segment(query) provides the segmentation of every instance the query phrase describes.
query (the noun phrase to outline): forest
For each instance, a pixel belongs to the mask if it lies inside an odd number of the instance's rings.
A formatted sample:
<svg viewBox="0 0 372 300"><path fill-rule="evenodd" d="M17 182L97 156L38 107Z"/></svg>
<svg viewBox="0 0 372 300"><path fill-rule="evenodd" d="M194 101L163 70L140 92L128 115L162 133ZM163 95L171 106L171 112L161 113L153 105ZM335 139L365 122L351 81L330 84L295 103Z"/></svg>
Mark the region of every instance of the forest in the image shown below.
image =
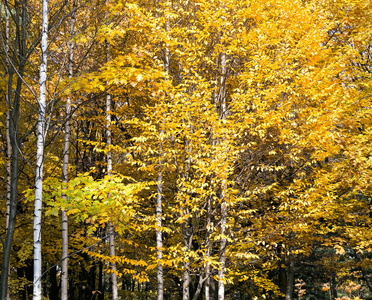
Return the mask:
<svg viewBox="0 0 372 300"><path fill-rule="evenodd" d="M368 0L28 0L0 0L0 253L1 265L0 300L98 300L113 299L152 300L349 300L372 299L372 2Z"/></svg>

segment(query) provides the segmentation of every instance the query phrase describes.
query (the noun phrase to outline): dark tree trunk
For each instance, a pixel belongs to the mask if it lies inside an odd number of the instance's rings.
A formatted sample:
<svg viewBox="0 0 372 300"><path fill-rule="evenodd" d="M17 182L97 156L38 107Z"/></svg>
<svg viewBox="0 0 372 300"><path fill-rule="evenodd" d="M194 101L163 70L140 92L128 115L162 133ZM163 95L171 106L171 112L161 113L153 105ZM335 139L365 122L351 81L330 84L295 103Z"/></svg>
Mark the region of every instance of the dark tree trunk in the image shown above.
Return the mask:
<svg viewBox="0 0 372 300"><path fill-rule="evenodd" d="M57 281L57 270L56 266L55 266L51 268L49 272L50 272L50 282L49 297L50 299L54 299L56 300L60 299L59 294L59 287Z"/></svg>
<svg viewBox="0 0 372 300"><path fill-rule="evenodd" d="M280 263L279 264L279 275L278 273L279 280L279 284L280 292L284 295L286 294L286 289L287 279L286 270L283 266L284 262L283 260L285 259L281 259ZM278 299L283 300L284 300L286 296L282 296Z"/></svg>
<svg viewBox="0 0 372 300"><path fill-rule="evenodd" d="M69 279L68 291L69 299L75 299L75 286L74 281L73 279L69 277L68 281Z"/></svg>
<svg viewBox="0 0 372 300"><path fill-rule="evenodd" d="M279 287L281 292L284 296L279 297L279 299L284 300L292 300L293 295L294 279L294 260L290 258L286 259L283 255L282 257L279 268ZM285 265L285 267L281 266Z"/></svg>
<svg viewBox="0 0 372 300"><path fill-rule="evenodd" d="M332 291L333 299L336 300L337 297L338 299L337 292L337 288L336 273L334 272L332 272Z"/></svg>
<svg viewBox="0 0 372 300"><path fill-rule="evenodd" d="M5 299L7 294L8 284L8 278L10 263L10 254L15 230L18 189L19 143L19 139L17 130L18 126L20 97L22 82L21 78L18 78L16 90L13 94L11 86L12 82L11 75L9 75L8 99L11 103L7 104L10 106L9 131L12 152L11 159L11 174L10 197L9 201L10 206L9 215L9 221L5 241L3 245L3 254L1 270L0 291L0 299ZM23 77L25 61L22 60L19 70L20 77Z"/></svg>
<svg viewBox="0 0 372 300"><path fill-rule="evenodd" d="M88 287L88 277L89 275L86 269L85 270L85 266L84 262L80 262L81 265L79 277L79 283L80 283L78 287L78 300L84 300L88 299L86 295L90 295L87 293ZM85 256L84 259L86 258Z"/></svg>
<svg viewBox="0 0 372 300"><path fill-rule="evenodd" d="M104 278L103 269L103 265L102 261L99 261L99 269L98 286L98 295L99 293L98 299L100 300L104 300L104 283L105 285Z"/></svg>
<svg viewBox="0 0 372 300"><path fill-rule="evenodd" d="M18 293L18 299L21 300L27 300L27 288L23 289L20 289ZM22 268L17 268L17 276L18 278L22 278L25 277L25 274L23 266Z"/></svg>
<svg viewBox="0 0 372 300"><path fill-rule="evenodd" d="M287 275L286 292L285 296L286 295L285 299L288 300L292 300L294 281L294 268L295 264L293 259L290 259L288 264L287 271Z"/></svg>
<svg viewBox="0 0 372 300"><path fill-rule="evenodd" d="M1 270L0 291L0 299L6 299L8 288L8 277L10 265L10 255L14 234L16 222L17 195L18 193L18 169L19 149L18 124L19 116L20 96L22 85L22 81L24 74L24 69L26 62L25 48L26 38L26 7L14 6L15 12L13 18L17 23L16 30L15 43L18 47L18 49L14 48L12 60L12 66L8 71L8 86L7 95L9 111L9 132L11 152L11 176L9 206L9 212L8 227L6 233L5 241L3 244L3 254ZM16 89L13 92L13 76L16 73L14 67L18 66L17 72L19 75L17 79ZM8 58L4 59L8 62Z"/></svg>
<svg viewBox="0 0 372 300"><path fill-rule="evenodd" d="M95 263L90 269L89 276L89 289L91 293L94 292L96 292L96 270L97 268Z"/></svg>

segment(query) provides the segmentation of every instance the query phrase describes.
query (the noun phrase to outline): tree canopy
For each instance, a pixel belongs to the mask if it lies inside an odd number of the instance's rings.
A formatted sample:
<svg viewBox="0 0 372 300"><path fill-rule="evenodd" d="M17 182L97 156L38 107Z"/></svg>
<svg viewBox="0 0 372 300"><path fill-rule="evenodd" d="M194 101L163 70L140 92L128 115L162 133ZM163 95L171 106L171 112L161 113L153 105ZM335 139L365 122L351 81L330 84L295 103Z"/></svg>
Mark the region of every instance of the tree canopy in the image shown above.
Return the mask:
<svg viewBox="0 0 372 300"><path fill-rule="evenodd" d="M42 1L1 1L0 5L0 70L1 74L0 141L1 184L0 229L2 267L0 293L4 299L32 299L33 275L39 278L44 299L219 299L372 299L372 183L372 7L369 0L207 0L48 1L49 24L42 30ZM41 250L33 247L34 217L33 205L41 196L34 191L42 193ZM34 253L42 255L41 275L35 275ZM46 79L39 79L39 69L47 54ZM39 128L41 117L45 123L44 134ZM41 38L48 33L47 49ZM38 145L43 145L43 155Z"/></svg>

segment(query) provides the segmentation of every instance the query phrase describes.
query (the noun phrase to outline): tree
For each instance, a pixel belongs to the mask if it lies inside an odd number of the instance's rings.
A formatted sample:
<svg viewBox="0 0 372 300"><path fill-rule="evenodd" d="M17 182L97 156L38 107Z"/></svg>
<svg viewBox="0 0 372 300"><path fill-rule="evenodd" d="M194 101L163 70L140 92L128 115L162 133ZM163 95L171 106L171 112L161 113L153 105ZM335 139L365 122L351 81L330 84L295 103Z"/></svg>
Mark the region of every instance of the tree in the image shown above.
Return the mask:
<svg viewBox="0 0 372 300"><path fill-rule="evenodd" d="M47 271L43 279L45 293L52 294L58 290L56 267L60 250L51 251L51 245L62 243L58 234L61 224L54 219L62 209L68 217L70 250L69 265L70 283L69 298L105 298L111 291L114 298L225 299L286 299L303 298L304 288L308 298L326 299L347 296L363 296L356 279L365 287L369 286L371 225L370 202L370 118L371 108L370 27L371 14L368 0L304 1L161 1L101 2L77 8L80 33L74 33L74 76L65 76L61 70L71 50L68 46L72 33L70 20L60 15L54 19L67 28L55 32L55 43L49 43L49 90L55 92L48 114L50 128L46 141L44 193L45 211L43 242L45 257L42 266ZM27 164L35 151L33 129L21 146L21 191L30 187L31 169ZM25 276L30 249L16 241L12 253L21 262L12 264L11 278ZM33 127L35 101L28 90L23 90L21 99L30 105L21 106L29 117L19 119L18 124L24 133ZM26 208L32 198L29 191L18 205L24 216L15 233L26 237L32 228L27 222L33 214ZM63 166L59 163L68 150L60 150L70 138L69 180L63 183L55 176ZM37 89L34 66L38 58L30 55L23 78L30 90ZM0 117L0 135L3 151L0 162L6 163L5 111ZM64 113L65 101L70 94L77 98L71 105L71 119ZM16 33L10 19L10 41ZM29 36L38 36L38 31L30 27ZM111 276L115 287L105 288ZM65 136L59 133L65 125Z"/></svg>
<svg viewBox="0 0 372 300"><path fill-rule="evenodd" d="M64 210L62 210L62 254L61 261L62 259L61 274L61 300L68 300L68 221L67 212ZM63 152L62 182L62 184L66 185L68 181L69 158L70 136L71 132L70 128L71 108L71 100L70 96L67 96L66 105L66 111L65 130ZM73 73L74 51L74 42L72 39L69 44L68 71L68 75L71 80ZM76 18L75 13L76 8L77 10L77 0L73 0L70 28L70 33L72 38L74 35ZM67 201L66 195L62 194L62 198Z"/></svg>
<svg viewBox="0 0 372 300"><path fill-rule="evenodd" d="M18 170L20 137L17 129L19 128L19 111L21 92L24 78L25 67L31 48L26 46L27 10L25 6L17 3L14 7L10 7L8 3L4 3L5 11L9 12L14 22L15 31L14 46L11 53L8 49L10 44L9 29L10 24L6 21L6 41L4 55L1 60L5 63L5 69L7 73L7 91L6 91L9 110L9 131L11 154L10 160L11 166L9 204L9 212L7 225L5 242L3 244L3 252L1 274L0 299L5 299L8 288L8 277L10 261L10 254L16 223L16 218L18 186L18 179L19 177ZM16 86L13 90L13 82L15 76L16 78Z"/></svg>
<svg viewBox="0 0 372 300"><path fill-rule="evenodd" d="M33 298L37 300L41 300L42 294L41 284L42 268L41 237L41 221L42 209L43 187L43 175L44 153L46 114L46 93L47 71L48 32L48 4L47 0L43 0L42 5L42 26L41 49L40 76L40 85L38 107L37 145L36 166L35 191L34 231L34 285Z"/></svg>

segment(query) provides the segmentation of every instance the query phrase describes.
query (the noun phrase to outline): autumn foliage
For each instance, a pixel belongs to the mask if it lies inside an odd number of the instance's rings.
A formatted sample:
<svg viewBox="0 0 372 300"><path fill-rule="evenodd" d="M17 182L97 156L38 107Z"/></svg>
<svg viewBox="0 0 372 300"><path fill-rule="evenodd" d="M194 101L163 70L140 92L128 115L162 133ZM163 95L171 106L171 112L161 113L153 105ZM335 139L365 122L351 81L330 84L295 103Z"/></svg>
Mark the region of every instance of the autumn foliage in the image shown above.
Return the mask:
<svg viewBox="0 0 372 300"><path fill-rule="evenodd" d="M372 296L372 230L372 155L372 6L369 0L314 1L310 0L225 0L165 1L81 1L73 8L70 2L49 1L51 18L47 90L47 132L45 136L44 185L45 204L43 208L42 239L44 296L53 300L60 291L61 211L67 211L69 230L69 299L111 299L110 273L116 272L120 299L159 299L159 266L162 271L164 299L335 299L365 299ZM35 1L2 1L0 10L2 39L1 72L0 144L2 151L0 156L2 185L0 239L6 237L7 169L9 141L7 115L12 109L8 90L18 91L15 78L22 78L21 103L16 133L19 144L17 223L11 254L9 288L12 299L30 299L30 285L32 213L37 110L35 65L38 60L40 22ZM23 73L8 71L19 66L15 48L21 37L14 17L22 5L29 8L26 45L30 48ZM68 182L62 181L63 134L67 116L71 127ZM68 71L68 46L71 41L74 45L73 74ZM115 229L115 257L109 251L110 223ZM69 27L72 9L76 9L76 28L72 34ZM106 96L111 96L110 125L106 121ZM112 154L113 170L108 170L107 153ZM66 100L71 101L71 111L66 117ZM11 18L6 20L5 10L9 10ZM108 128L113 142L107 142ZM161 232L162 246L156 244Z"/></svg>

